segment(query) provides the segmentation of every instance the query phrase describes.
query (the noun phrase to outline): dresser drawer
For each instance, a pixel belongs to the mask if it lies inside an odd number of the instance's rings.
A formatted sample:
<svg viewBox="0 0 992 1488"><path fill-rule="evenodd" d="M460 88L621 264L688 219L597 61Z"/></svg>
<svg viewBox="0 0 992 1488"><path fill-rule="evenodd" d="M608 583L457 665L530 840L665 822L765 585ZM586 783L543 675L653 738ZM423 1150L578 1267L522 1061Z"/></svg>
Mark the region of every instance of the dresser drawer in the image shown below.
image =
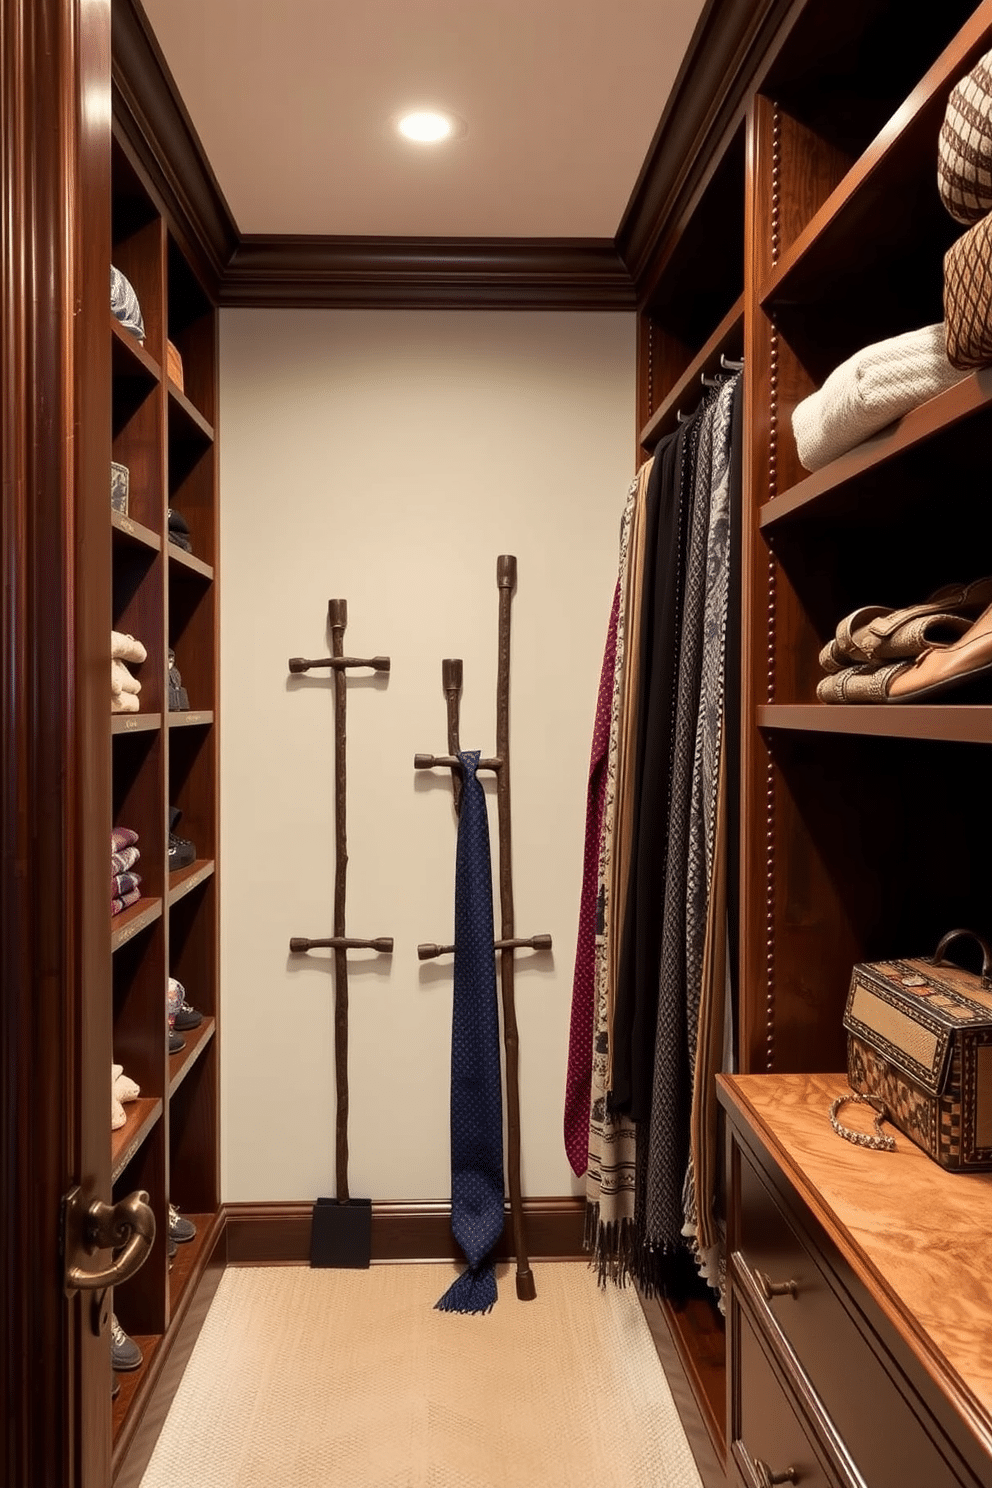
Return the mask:
<svg viewBox="0 0 992 1488"><path fill-rule="evenodd" d="M963 1464L831 1269L830 1262L800 1236L772 1190L741 1151L739 1167L740 1201L739 1249L733 1255L732 1276L773 1340L778 1337L795 1361L870 1488L904 1488L913 1483L938 1488L957 1483Z"/></svg>
<svg viewBox="0 0 992 1488"><path fill-rule="evenodd" d="M766 1488L777 1482L790 1482L801 1488L850 1488L852 1480L832 1470L828 1453L819 1445L778 1376L771 1360L772 1349L753 1327L739 1303L733 1300L732 1336L734 1352L730 1436L730 1454L738 1475L736 1481L750 1488Z"/></svg>

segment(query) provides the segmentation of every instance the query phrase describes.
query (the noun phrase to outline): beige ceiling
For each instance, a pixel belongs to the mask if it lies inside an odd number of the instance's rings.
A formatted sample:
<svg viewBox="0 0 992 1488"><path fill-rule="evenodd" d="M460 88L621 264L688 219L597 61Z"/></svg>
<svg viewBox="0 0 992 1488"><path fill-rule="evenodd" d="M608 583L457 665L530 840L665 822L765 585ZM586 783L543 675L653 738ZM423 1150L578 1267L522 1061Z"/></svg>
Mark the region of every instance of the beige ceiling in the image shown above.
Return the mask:
<svg viewBox="0 0 992 1488"><path fill-rule="evenodd" d="M705 0L357 0L143 0L146 11L239 229L244 233L554 237L612 237L616 231ZM466 137L445 145L417 148L395 135L389 124L397 112L418 106L442 107L467 121Z"/></svg>

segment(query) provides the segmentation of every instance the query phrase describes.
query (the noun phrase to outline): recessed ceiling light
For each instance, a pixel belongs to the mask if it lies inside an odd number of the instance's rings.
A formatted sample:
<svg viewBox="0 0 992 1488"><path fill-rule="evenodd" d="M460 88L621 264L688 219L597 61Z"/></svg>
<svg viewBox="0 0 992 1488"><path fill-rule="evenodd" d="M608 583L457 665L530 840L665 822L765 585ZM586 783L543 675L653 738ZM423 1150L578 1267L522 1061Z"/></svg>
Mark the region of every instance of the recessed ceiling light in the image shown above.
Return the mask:
<svg viewBox="0 0 992 1488"><path fill-rule="evenodd" d="M397 122L397 128L404 137L417 143L430 144L464 135L466 131L465 123L453 115L433 110L417 110L401 116Z"/></svg>

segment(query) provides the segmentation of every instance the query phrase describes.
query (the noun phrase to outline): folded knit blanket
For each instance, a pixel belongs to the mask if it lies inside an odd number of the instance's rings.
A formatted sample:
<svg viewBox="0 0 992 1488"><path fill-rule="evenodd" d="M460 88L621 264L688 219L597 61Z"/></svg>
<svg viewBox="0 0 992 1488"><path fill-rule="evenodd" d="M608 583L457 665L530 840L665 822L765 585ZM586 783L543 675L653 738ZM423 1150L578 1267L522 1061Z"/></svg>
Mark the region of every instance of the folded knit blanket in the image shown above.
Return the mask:
<svg viewBox="0 0 992 1488"><path fill-rule="evenodd" d="M147 657L146 647L132 635L111 630L111 657L115 660L134 663L143 662Z"/></svg>
<svg viewBox="0 0 992 1488"><path fill-rule="evenodd" d="M111 854L123 852L130 847L136 846L139 840L139 834L132 829L123 826L112 829L111 834Z"/></svg>
<svg viewBox="0 0 992 1488"><path fill-rule="evenodd" d="M122 661L112 660L111 665L111 688L112 694L131 693L137 695L141 689L141 683L130 672Z"/></svg>
<svg viewBox="0 0 992 1488"><path fill-rule="evenodd" d="M136 713L140 711L140 704L137 695L133 693L122 692L111 695L111 713Z"/></svg>
<svg viewBox="0 0 992 1488"><path fill-rule="evenodd" d="M141 898L141 893L140 889L136 889L124 895L111 898L111 915L114 916L118 914Z"/></svg>
<svg viewBox="0 0 992 1488"><path fill-rule="evenodd" d="M141 876L133 872L124 872L111 876L111 896L119 898L139 887L141 883Z"/></svg>
<svg viewBox="0 0 992 1488"><path fill-rule="evenodd" d="M818 470L896 419L960 381L968 373L954 368L947 357L945 327L941 323L878 342L860 351L832 371L820 389L800 402L793 411L792 422L800 462L808 470Z"/></svg>
<svg viewBox="0 0 992 1488"><path fill-rule="evenodd" d="M139 849L135 846L129 845L111 854L111 877L131 871L139 861L140 855Z"/></svg>

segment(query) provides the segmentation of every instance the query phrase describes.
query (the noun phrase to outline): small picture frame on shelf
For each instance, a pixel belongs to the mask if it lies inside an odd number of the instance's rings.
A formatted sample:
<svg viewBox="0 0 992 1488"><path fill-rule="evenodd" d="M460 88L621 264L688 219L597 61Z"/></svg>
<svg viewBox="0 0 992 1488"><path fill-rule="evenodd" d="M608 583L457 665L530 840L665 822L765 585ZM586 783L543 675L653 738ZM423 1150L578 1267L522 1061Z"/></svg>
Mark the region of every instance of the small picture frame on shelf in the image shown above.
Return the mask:
<svg viewBox="0 0 992 1488"><path fill-rule="evenodd" d="M129 470L127 466L118 462L111 461L111 503L112 509L126 515L128 514L129 492Z"/></svg>

